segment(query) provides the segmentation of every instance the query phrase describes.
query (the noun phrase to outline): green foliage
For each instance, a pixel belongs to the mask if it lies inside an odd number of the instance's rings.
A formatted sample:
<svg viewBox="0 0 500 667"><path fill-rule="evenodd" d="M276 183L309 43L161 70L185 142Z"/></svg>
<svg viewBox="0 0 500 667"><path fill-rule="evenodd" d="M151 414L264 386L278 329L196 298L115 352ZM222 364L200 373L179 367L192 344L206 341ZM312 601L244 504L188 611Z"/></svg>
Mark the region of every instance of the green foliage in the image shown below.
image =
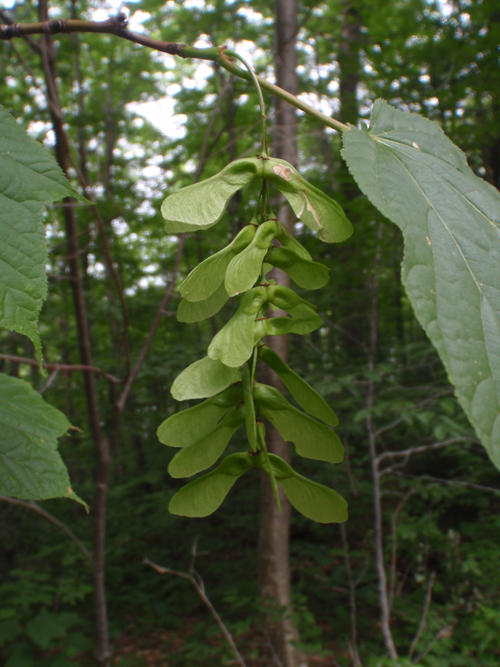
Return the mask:
<svg viewBox="0 0 500 667"><path fill-rule="evenodd" d="M259 356L281 379L293 397L297 402L307 413L316 417L331 426L338 426L338 419L332 409L320 395L306 382L285 363L278 354L264 345L259 347Z"/></svg>
<svg viewBox="0 0 500 667"><path fill-rule="evenodd" d="M172 396L178 401L199 398L206 398L218 393L236 381L239 375L239 370L236 368L230 368L219 361L209 357L206 357L193 363L180 374L175 380L171 389Z"/></svg>
<svg viewBox="0 0 500 667"><path fill-rule="evenodd" d="M457 396L495 465L500 469L500 358L498 351L500 336L500 303L497 286L500 269L500 196L496 190L476 176L468 166L464 154L448 139L437 125L417 115L404 113L379 100L374 106L369 131L351 130L344 132L344 156L360 187L376 206L403 230L406 250L403 265L403 280L416 314L437 350L456 389Z"/></svg>
<svg viewBox="0 0 500 667"><path fill-rule="evenodd" d="M162 205L162 214L166 221L165 229L169 234L206 229L216 224L221 218L231 198L236 192L256 179L264 178L274 185L287 199L298 218L311 229L317 232L320 239L326 242L340 242L349 237L353 230L342 209L335 201L304 180L293 166L282 160L260 157L237 160L228 165L217 174L199 183L191 185L168 197Z"/></svg>
<svg viewBox="0 0 500 667"><path fill-rule="evenodd" d="M71 426L63 414L45 402L26 382L0 374L0 422L2 426L0 433L0 493L23 499L44 499L56 497L66 497L82 502L72 490L66 468L57 450L57 438L64 434Z"/></svg>
<svg viewBox="0 0 500 667"><path fill-rule="evenodd" d="M81 201L85 201L67 181L54 159L46 149L28 136L26 132L0 104L0 236L2 240L0 247L0 326L29 336L34 343L37 354L41 358L41 344L37 328L37 323L42 304L47 294L45 267L47 260L44 227L42 221L46 205L64 197L72 196Z"/></svg>
<svg viewBox="0 0 500 667"><path fill-rule="evenodd" d="M45 269L47 258L44 227L42 221L46 205L69 195L86 202L67 181L54 159L46 149L28 136L25 130L0 106L0 244L0 326L26 335L32 340L39 359L42 355L37 323L42 303L47 293ZM68 473L57 450L57 439L71 427L63 414L46 403L26 382L0 373L0 493L23 499L43 499L55 497L66 497L82 502L71 488Z"/></svg>
<svg viewBox="0 0 500 667"><path fill-rule="evenodd" d="M253 465L252 460L249 454L240 453L228 455L216 469L188 484L175 494L169 505L170 513L191 517L206 517L218 509L236 481L242 475Z"/></svg>
<svg viewBox="0 0 500 667"><path fill-rule="evenodd" d="M179 400L217 395L200 405L167 419L157 430L160 442L182 448L171 461L168 472L174 477L189 477L208 468L220 458L236 430L245 423L251 454L231 454L214 470L183 487L171 500L169 508L172 513L193 517L206 517L220 506L236 480L251 467L259 467L269 474L278 506L280 502L276 481L281 480L283 489L293 506L305 516L322 523L346 521L346 502L335 492L295 473L287 463L267 453L263 417L275 425L285 439L294 442L298 455L337 464L343 459L343 448L337 435L329 426L338 424L336 416L324 400L277 356L264 346L259 357L279 374L298 403L314 417L295 408L276 389L255 382L255 366L258 344L265 335L307 334L319 328L323 322L316 308L289 288L266 280L265 275L273 265L284 267L299 285L316 289L326 285L330 272L326 266L313 262L310 255L269 212L267 184L272 183L285 195L297 215L325 241L344 240L353 230L339 205L305 181L292 166L263 156L235 161L207 180L187 187L166 199L162 206L167 232L174 233L199 227L204 230L219 221L235 192L259 177L264 177L259 203L261 210L227 247L206 259L193 270L181 285L182 301L178 313L178 321L200 321L216 313L228 297L244 293L236 313L214 337L208 348L208 357L192 364L179 375L172 386L172 395ZM244 409L238 406L238 390L230 386L241 375L243 386ZM289 312L290 317L265 317L267 306ZM205 419L201 425L192 425L193 420Z"/></svg>

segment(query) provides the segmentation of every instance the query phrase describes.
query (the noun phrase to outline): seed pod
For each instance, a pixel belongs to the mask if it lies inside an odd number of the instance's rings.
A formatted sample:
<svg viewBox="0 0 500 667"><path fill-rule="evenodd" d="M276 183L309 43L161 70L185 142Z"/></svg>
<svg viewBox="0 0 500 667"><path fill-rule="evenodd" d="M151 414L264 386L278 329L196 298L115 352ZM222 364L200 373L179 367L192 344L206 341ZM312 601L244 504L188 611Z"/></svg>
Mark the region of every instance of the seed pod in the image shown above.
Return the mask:
<svg viewBox="0 0 500 667"><path fill-rule="evenodd" d="M262 262L273 240L278 232L278 223L274 219L261 224L258 228L252 241L244 250L232 259L226 271L225 286L229 296L233 296L245 292L253 287L262 271Z"/></svg>
<svg viewBox="0 0 500 667"><path fill-rule="evenodd" d="M202 438L214 430L221 419L228 411L242 400L243 396L241 382L229 387L223 391L191 408L177 413L168 418L158 427L157 434L160 442L171 447L183 448Z"/></svg>
<svg viewBox="0 0 500 667"><path fill-rule="evenodd" d="M223 282L228 265L235 256L246 248L251 242L255 235L257 227L253 224L249 224L242 229L229 245L220 251L212 255L199 264L185 279L181 284L179 290L182 296L189 301L199 301L207 299L210 295L218 289Z"/></svg>
<svg viewBox="0 0 500 667"><path fill-rule="evenodd" d="M175 380L171 388L171 393L174 398L179 401L200 398L206 398L214 395L220 392L234 383L241 379L239 369L234 368L230 368L222 363L207 356L202 359L195 362L182 371Z"/></svg>
<svg viewBox="0 0 500 667"><path fill-rule="evenodd" d="M183 299L180 303L177 310L177 321L182 322L191 323L205 320L218 312L225 304L229 297L222 281L218 288L206 299L194 302Z"/></svg>
<svg viewBox="0 0 500 667"><path fill-rule="evenodd" d="M326 242L340 242L351 236L353 229L339 204L303 179L294 167L286 161L274 159L263 161L263 175L285 196L298 218L313 230L317 232L318 238Z"/></svg>
<svg viewBox="0 0 500 667"><path fill-rule="evenodd" d="M208 349L208 354L210 358L219 360L224 364L231 367L239 367L249 359L252 353L254 344L254 323L256 315L262 306L267 300L268 295L267 288L258 287L251 290L244 295L237 311L231 319L214 337Z"/></svg>
<svg viewBox="0 0 500 667"><path fill-rule="evenodd" d="M166 221L165 226L166 232L172 234L209 228L220 220L231 197L240 189L262 175L262 160L255 158L245 158L233 162L228 165L217 174L203 181L186 187L166 198L161 207L162 214Z"/></svg>
<svg viewBox="0 0 500 667"><path fill-rule="evenodd" d="M254 389L254 397L260 408L261 415L269 420L278 430L284 439L294 443L298 454L307 458L337 463L343 460L344 450L339 438L333 429L318 421L291 405L279 391L270 386L257 383Z"/></svg>
<svg viewBox="0 0 500 667"><path fill-rule="evenodd" d="M264 345L259 348L259 357L280 377L291 394L297 402L306 412L331 426L338 426L338 419L332 409L320 395L304 380L283 361L279 355L268 347Z"/></svg>
<svg viewBox="0 0 500 667"><path fill-rule="evenodd" d="M169 474L175 478L189 477L210 467L220 458L234 433L245 421L243 406L231 408L209 433L180 450L171 461L168 467Z"/></svg>
<svg viewBox="0 0 500 667"><path fill-rule="evenodd" d="M191 517L204 517L213 513L222 503L236 480L250 468L255 465L250 455L246 453L228 455L216 469L184 486L181 490L174 495L169 504L169 511L173 514Z"/></svg>
<svg viewBox="0 0 500 667"><path fill-rule="evenodd" d="M287 247L275 247L271 246L266 256L266 261L286 272L295 283L305 289L319 289L325 286L329 279L331 271L325 265L305 259L297 254L294 250Z"/></svg>
<svg viewBox="0 0 500 667"><path fill-rule="evenodd" d="M278 456L269 453L269 462L276 478L293 507L307 518L320 523L337 523L346 521L348 517L347 506L345 499L332 489L304 477L296 472L291 466Z"/></svg>

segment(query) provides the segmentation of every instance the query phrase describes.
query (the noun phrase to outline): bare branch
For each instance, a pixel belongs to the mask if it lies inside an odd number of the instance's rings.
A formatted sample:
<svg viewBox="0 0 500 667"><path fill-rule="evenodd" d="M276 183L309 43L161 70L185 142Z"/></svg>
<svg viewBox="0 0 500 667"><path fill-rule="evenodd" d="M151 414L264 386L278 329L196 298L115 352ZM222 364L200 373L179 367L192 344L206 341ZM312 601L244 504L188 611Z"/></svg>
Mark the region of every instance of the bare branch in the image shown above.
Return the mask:
<svg viewBox="0 0 500 667"><path fill-rule="evenodd" d="M418 664L432 649L436 642L442 638L448 638L452 635L455 625L448 625L441 629L434 637L428 646L416 659L412 661L412 664Z"/></svg>
<svg viewBox="0 0 500 667"><path fill-rule="evenodd" d="M121 384L125 380L121 380L113 376L94 366L81 364L71 365L73 364L63 364L42 362L43 368L51 369L59 371L67 371L72 372L81 371L92 372L100 375L106 378L110 382L116 384ZM0 359L8 360L17 363L23 363L39 367L39 361L29 358L5 354L0 354Z"/></svg>
<svg viewBox="0 0 500 667"><path fill-rule="evenodd" d="M42 388L39 391L40 394L44 394L52 385L58 375L59 369L54 369L51 374L49 378Z"/></svg>
<svg viewBox="0 0 500 667"><path fill-rule="evenodd" d="M477 438L471 437L462 437L458 438L453 438L428 445L424 445L400 451L384 452L377 457L377 466L384 458L408 457L414 454L430 450L443 448L449 446L460 443L478 443Z"/></svg>
<svg viewBox="0 0 500 667"><path fill-rule="evenodd" d="M450 480L429 476L428 475L418 476L397 472L393 472L392 474L413 479L417 479L420 481L425 481L434 482L440 484L446 484L465 487L496 494L500 494L500 488L490 487L476 484L471 482L455 480Z"/></svg>
<svg viewBox="0 0 500 667"><path fill-rule="evenodd" d="M417 645L426 626L428 613L429 612L432 595L432 591L436 576L436 572L433 571L429 580L424 606L420 623L416 634L410 646L408 657L411 660L414 654Z"/></svg>
<svg viewBox="0 0 500 667"><path fill-rule="evenodd" d="M27 508L32 510L44 517L64 532L73 541L80 551L85 557L90 567L92 567L92 559L91 555L84 545L68 527L58 519L38 505L35 501L26 501L5 496L0 496L0 500L12 504Z"/></svg>
<svg viewBox="0 0 500 667"><path fill-rule="evenodd" d="M357 620L356 597L356 585L353 579L347 538L345 525L343 522L340 526L341 535L345 557L346 571L349 588L351 631L351 637L349 643L349 648L351 655L352 662L354 667L361 667L362 664L360 660L357 648Z"/></svg>
<svg viewBox="0 0 500 667"><path fill-rule="evenodd" d="M417 493L417 489L412 489L408 491L400 502L393 514L391 522L392 536L391 565L391 577L389 599L389 607L392 608L393 601L395 596L397 568L397 519L404 507L404 506L411 496Z"/></svg>
<svg viewBox="0 0 500 667"><path fill-rule="evenodd" d="M51 20L30 24L17 24L9 21L10 25L0 25L0 40L10 40L14 38L27 38L31 35L38 34L46 36L73 33L93 33L110 34L157 51L184 58L192 58L217 62L225 69L236 76L248 81L252 80L250 74L224 55L225 47L199 48L191 47L181 43L164 42L126 29L128 21L124 12L101 22L70 19ZM325 125L339 131L349 130L349 126L320 112L279 87L258 76L259 85L270 93L284 100L293 106L303 111ZM35 49L37 43L32 41Z"/></svg>
<svg viewBox="0 0 500 667"><path fill-rule="evenodd" d="M242 667L246 667L245 663L236 646L230 633L210 601L205 592L203 582L200 576L194 569L194 559L196 555L196 547L194 544L194 553L192 553L192 564L189 574L163 567L154 563L146 558L142 562L151 567L160 574L171 574L189 580L200 597L209 610L231 648L236 658L237 663Z"/></svg>
<svg viewBox="0 0 500 667"><path fill-rule="evenodd" d="M157 328L160 322L168 302L171 296L175 286L175 282L178 274L185 238L185 234L179 235L179 243L176 257L170 281L168 285L163 298L159 306L155 317L143 347L137 359L132 371L127 379L117 404L119 412L123 411L126 402L133 383L143 363L148 351Z"/></svg>
<svg viewBox="0 0 500 667"><path fill-rule="evenodd" d="M420 409L431 403L435 400L444 396L450 396L453 392L452 388L442 392L441 392L430 397L420 402L415 405L415 409ZM386 426L382 427L376 431L376 437L378 437L382 434L394 428L404 421L404 416L398 418Z"/></svg>

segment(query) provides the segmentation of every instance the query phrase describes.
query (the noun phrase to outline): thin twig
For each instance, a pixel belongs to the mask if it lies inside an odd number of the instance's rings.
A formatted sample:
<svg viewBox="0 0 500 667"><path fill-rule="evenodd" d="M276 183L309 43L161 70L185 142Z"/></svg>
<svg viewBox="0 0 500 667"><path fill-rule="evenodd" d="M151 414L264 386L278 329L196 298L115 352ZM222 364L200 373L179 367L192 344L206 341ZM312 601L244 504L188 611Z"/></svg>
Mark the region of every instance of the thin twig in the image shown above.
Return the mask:
<svg viewBox="0 0 500 667"><path fill-rule="evenodd" d="M44 394L52 385L58 375L59 369L55 368L57 369L52 370L52 372L49 377L47 381L44 385L39 391L40 394Z"/></svg>
<svg viewBox="0 0 500 667"><path fill-rule="evenodd" d="M224 47L199 48L191 47L181 43L165 42L153 39L146 35L131 31L126 28L128 22L125 13L119 13L118 15L101 22L70 19L49 20L30 24L18 24L9 21L9 25L0 26L0 40L9 40L22 37L26 39L32 34L50 35L55 36L62 33L91 33L110 34L157 51L184 58L189 58L213 61L218 63L229 72L247 81L251 81L252 77L247 71L236 65L224 55ZM279 87L256 75L257 80L261 87L311 116L320 122L338 131L348 131L350 127L339 121L331 118Z"/></svg>
<svg viewBox="0 0 500 667"><path fill-rule="evenodd" d="M477 438L471 437L462 437L458 438L452 438L428 445L424 445L400 451L384 452L377 457L377 465L385 458L408 457L414 454L430 450L444 448L455 444L467 442L468 443L478 443Z"/></svg>
<svg viewBox="0 0 500 667"><path fill-rule="evenodd" d="M416 404L414 407L417 411L441 397L451 395L453 392L452 388L444 391L434 395ZM405 420L404 416L398 418L394 421L387 425L377 430L375 434L377 438L382 434L388 431L393 429Z"/></svg>
<svg viewBox="0 0 500 667"><path fill-rule="evenodd" d="M340 526L341 535L345 557L346 570L349 587L350 610L351 630L351 637L349 643L349 647L354 667L360 667L362 663L360 660L357 648L357 627L356 594L356 585L353 579L347 538L345 525L343 522Z"/></svg>
<svg viewBox="0 0 500 667"><path fill-rule="evenodd" d="M412 664L418 664L432 649L436 642L442 638L448 638L452 635L455 625L448 625L441 629L434 637L427 647L416 659L412 661Z"/></svg>
<svg viewBox="0 0 500 667"><path fill-rule="evenodd" d="M397 519L410 497L416 493L417 493L418 489L412 489L408 491L400 502L393 514L391 522L392 536L391 563L391 577L389 597L389 608L392 609L392 607L395 595L396 586L397 564Z"/></svg>
<svg viewBox="0 0 500 667"><path fill-rule="evenodd" d="M95 366L78 364L75 365L71 364L50 363L42 362L43 368L52 369L60 371L67 371L71 372L78 371L84 371L96 373L106 378L110 382L116 384L121 384L125 380L121 380L107 373ZM8 360L17 363L23 363L39 367L39 361L29 358L5 354L0 354L0 359Z"/></svg>
<svg viewBox="0 0 500 667"><path fill-rule="evenodd" d="M133 383L143 363L148 351L157 328L163 316L163 313L175 287L175 284L179 269L185 238L185 233L179 236L179 243L171 278L168 284L164 295L158 309L143 347L130 374L127 379L117 404L117 409L122 413Z"/></svg>
<svg viewBox="0 0 500 667"><path fill-rule="evenodd" d="M434 584L436 576L436 572L434 570L431 574L429 581L424 605L422 615L418 629L416 634L414 638L411 643L408 655L410 661L413 657L416 648L427 623L427 619L430 607L432 596L432 591Z"/></svg>
<svg viewBox="0 0 500 667"><path fill-rule="evenodd" d="M27 508L32 510L44 517L64 532L75 544L85 557L90 567L92 567L92 558L89 552L83 544L67 526L51 514L42 508L34 501L26 501L5 496L0 496L0 500L12 504Z"/></svg>
<svg viewBox="0 0 500 667"><path fill-rule="evenodd" d="M112 256L104 222L102 218L90 186L70 151L68 151L68 156L71 163L77 174L78 178L87 198L93 203L92 210L101 238L105 261L108 270L113 278L120 303L123 317L123 341L127 373L130 374L130 349L128 337L129 319L128 307L125 298L124 290Z"/></svg>
<svg viewBox="0 0 500 667"><path fill-rule="evenodd" d="M169 574L189 580L200 597L209 610L231 648L236 658L237 663L242 667L246 667L245 663L237 648L229 631L224 624L214 607L205 593L203 581L199 575L194 569L194 564L191 565L192 569L189 574L181 572L160 566L145 558L142 562L151 567L160 574Z"/></svg>
<svg viewBox="0 0 500 667"><path fill-rule="evenodd" d="M465 487L466 488L471 488L496 494L500 494L500 488L489 487L465 481L451 480L429 476L427 475L417 476L399 472L393 472L392 474L404 477L426 481L434 482L440 484L447 484Z"/></svg>

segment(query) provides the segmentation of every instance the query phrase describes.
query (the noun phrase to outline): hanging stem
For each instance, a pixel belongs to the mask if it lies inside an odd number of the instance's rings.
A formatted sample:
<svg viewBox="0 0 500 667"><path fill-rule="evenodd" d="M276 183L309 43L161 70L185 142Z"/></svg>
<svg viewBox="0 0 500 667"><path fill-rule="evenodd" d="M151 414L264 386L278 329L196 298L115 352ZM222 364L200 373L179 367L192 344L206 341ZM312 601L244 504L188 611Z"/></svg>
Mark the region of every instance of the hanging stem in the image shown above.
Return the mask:
<svg viewBox="0 0 500 667"><path fill-rule="evenodd" d="M282 512L280 498L275 476L273 471L265 441L265 427L262 421L260 421L257 426L257 441L266 463L267 471L269 475L277 506L280 512Z"/></svg>
<svg viewBox="0 0 500 667"><path fill-rule="evenodd" d="M265 106L261 88L255 73L247 61L242 56L235 52L230 50L224 49L224 52L221 48L221 56L229 57L238 60L244 64L250 75L257 91L261 111L262 127L262 147L261 156L265 158L269 157L268 155L267 132L266 121Z"/></svg>

